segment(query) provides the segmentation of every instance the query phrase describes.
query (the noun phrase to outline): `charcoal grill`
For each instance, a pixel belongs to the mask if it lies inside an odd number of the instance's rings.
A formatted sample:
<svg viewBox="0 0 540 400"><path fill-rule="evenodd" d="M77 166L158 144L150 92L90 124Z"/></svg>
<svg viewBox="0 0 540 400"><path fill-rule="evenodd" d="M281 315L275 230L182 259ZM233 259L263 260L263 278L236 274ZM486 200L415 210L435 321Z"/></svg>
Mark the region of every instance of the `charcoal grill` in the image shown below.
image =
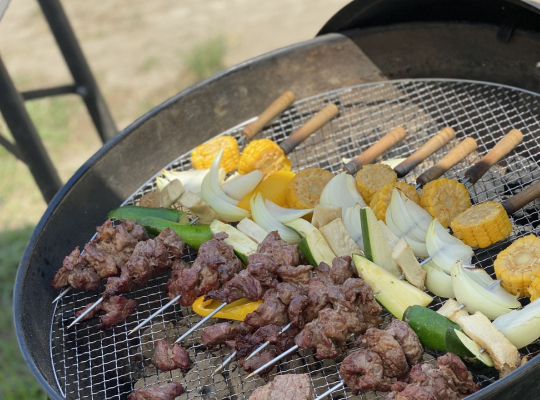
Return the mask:
<svg viewBox="0 0 540 400"><path fill-rule="evenodd" d="M525 139L509 157L499 163L470 189L473 202L504 199L540 177L540 96L526 88L535 90L534 70L524 70L533 78L515 88L500 83L519 83L514 76L503 79L495 73L485 72L486 79L499 84L457 79L406 79L364 84L367 81L381 80L380 72L364 68L361 74L356 67L370 62L358 46L359 40L367 43L369 36L380 42L387 32L394 39L399 28L358 30L341 35L331 34L250 61L180 93L138 120L105 146L80 169L55 198L37 227L23 256L15 287L15 318L17 332L23 355L39 382L53 399L123 399L135 388L179 380L188 390L180 399L243 399L264 382L257 377L247 379L234 362L225 371L212 377L211 372L229 355L229 349L206 353L199 341L202 326L183 342L195 363L186 374L176 371L159 373L148 363L153 340L160 338L174 339L201 319L189 309L176 306L153 320L152 325L130 336L126 333L168 301L163 291L167 276L158 277L126 296L138 300L137 310L126 322L106 331L99 331L97 319L67 328L77 309L99 298L103 288L95 292L72 291L55 305L50 302L58 295L49 285L64 256L90 239L96 226L102 223L111 208L137 201L143 193L155 187L155 178L162 168L190 170L189 149L222 132L238 137L243 126L270 101L286 89L292 89L300 99L260 134L279 142L304 123L328 102L336 103L340 111L339 116L297 148L290 156L295 170L316 166L335 172L341 171L343 157L350 158L378 140L383 134L398 125L404 126L409 134L403 142L384 155L384 159L401 157L412 152L444 126L453 126L458 137L413 171L406 180L410 182L466 136L473 136L479 143L478 150L448 173L448 177L461 177L464 170L512 128L521 129ZM539 390L540 356L500 381L492 375L474 376L484 389L470 398L491 398L512 399ZM341 359L316 361L311 351L300 351L291 361L281 362L273 373L308 373L317 394L321 394L340 380L338 366ZM476 252L473 262L492 273L493 256L518 237L538 232L540 204L536 202L512 217L513 234L501 244ZM334 398L376 399L385 397L380 393L369 393L353 397L350 391L341 389L333 394ZM522 33L529 39L516 43L517 48L539 42L537 36ZM540 349L538 341L521 351L523 355L536 355ZM482 32L497 33L497 26L481 27ZM186 260L194 260L195 252L187 252ZM471 29L470 25L459 22L459 28ZM459 78L472 77L468 69ZM438 27L444 31L450 27L442 24ZM336 59L354 63L335 63ZM434 358L426 354L426 363Z"/></svg>

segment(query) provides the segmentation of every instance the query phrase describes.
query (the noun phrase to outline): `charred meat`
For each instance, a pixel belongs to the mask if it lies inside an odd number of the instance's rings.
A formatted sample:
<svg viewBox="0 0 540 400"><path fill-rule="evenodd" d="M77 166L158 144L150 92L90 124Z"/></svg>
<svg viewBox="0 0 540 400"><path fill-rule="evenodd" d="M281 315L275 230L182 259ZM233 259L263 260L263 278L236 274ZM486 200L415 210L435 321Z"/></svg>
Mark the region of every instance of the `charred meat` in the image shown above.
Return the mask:
<svg viewBox="0 0 540 400"><path fill-rule="evenodd" d="M308 374L286 374L276 376L272 382L255 390L249 398L249 400L312 400L316 397Z"/></svg>
<svg viewBox="0 0 540 400"><path fill-rule="evenodd" d="M253 328L243 323L233 325L226 322L212 325L204 329L201 335L201 340L204 345L208 347L211 347L225 344L225 342L236 339L239 336L244 335L251 332Z"/></svg>
<svg viewBox="0 0 540 400"><path fill-rule="evenodd" d="M252 372L256 370L264 365L269 362L277 356L276 352L272 350L263 350L263 351L254 356L248 360L247 360L242 363L242 367L247 373ZM271 365L259 372L259 376L266 379L274 367L274 365Z"/></svg>
<svg viewBox="0 0 540 400"><path fill-rule="evenodd" d="M346 385L352 390L355 395L360 392L372 390L381 391L390 391L391 380L384 376L384 368L381 356L376 352L366 349L360 349L351 354L342 361L340 369L340 373Z"/></svg>
<svg viewBox="0 0 540 400"><path fill-rule="evenodd" d="M270 289L263 295L263 304L254 311L246 316L244 322L252 327L257 328L267 325L285 325L289 322L287 314L287 306L281 302L278 296L278 292L274 289Z"/></svg>
<svg viewBox="0 0 540 400"><path fill-rule="evenodd" d="M410 366L416 365L421 362L424 350L416 334L407 323L394 318L392 321L384 330L395 338L394 339L398 342L402 349Z"/></svg>
<svg viewBox="0 0 540 400"><path fill-rule="evenodd" d="M303 265L295 266L285 265L279 267L276 272L283 282L287 282L292 283L305 285L309 284L311 276L312 266L310 265Z"/></svg>
<svg viewBox="0 0 540 400"><path fill-rule="evenodd" d="M405 379L409 371L409 367L404 353L400 345L390 333L376 328L369 328L366 332L359 340L357 343L362 345L368 349L374 351L380 355L383 361L384 371L384 375L389 378Z"/></svg>
<svg viewBox="0 0 540 400"><path fill-rule="evenodd" d="M159 339L154 342L154 354L150 362L158 369L165 371L170 371L179 368L185 371L190 367L191 361L187 352L184 348L175 343L172 345L164 340Z"/></svg>
<svg viewBox="0 0 540 400"><path fill-rule="evenodd" d="M136 390L128 396L128 400L173 400L184 392L184 388L180 383L176 382L172 382L160 386Z"/></svg>
<svg viewBox="0 0 540 400"><path fill-rule="evenodd" d="M269 233L263 241L258 245L257 253L265 253L269 255L278 266L298 266L300 259L300 253L297 245L291 245L281 239L277 231L274 231Z"/></svg>
<svg viewBox="0 0 540 400"><path fill-rule="evenodd" d="M136 301L134 300L119 296L112 296L105 299L82 319L84 321L93 318L100 311L105 311L105 314L100 316L101 321L100 328L104 329L123 321L134 311L137 305ZM90 303L84 308L76 313L76 317L80 316L85 310L91 307L94 303Z"/></svg>
<svg viewBox="0 0 540 400"><path fill-rule="evenodd" d="M240 299L245 298L251 301L256 301L263 297L264 293L264 290L261 282L252 275L249 270L243 270L228 282L219 290L211 291L205 296L205 300L212 299L218 300L222 303L230 303Z"/></svg>

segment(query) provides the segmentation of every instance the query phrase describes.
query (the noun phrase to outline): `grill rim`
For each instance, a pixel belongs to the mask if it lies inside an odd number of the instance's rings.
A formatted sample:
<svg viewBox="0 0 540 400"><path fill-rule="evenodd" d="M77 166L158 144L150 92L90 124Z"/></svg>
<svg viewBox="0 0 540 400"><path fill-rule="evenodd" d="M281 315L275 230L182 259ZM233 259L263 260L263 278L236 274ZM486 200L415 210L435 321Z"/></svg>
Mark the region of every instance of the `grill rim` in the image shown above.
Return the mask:
<svg viewBox="0 0 540 400"><path fill-rule="evenodd" d="M23 331L23 313L24 293L23 282L28 270L30 259L34 253L34 249L48 220L57 210L74 185L112 148L125 138L133 131L168 107L180 98L189 94L201 87L218 80L238 69L251 63L254 59L199 83L172 97L136 120L114 138L108 142L83 164L56 195L37 225L25 250L18 269L14 288L14 303L13 307L15 328L20 349L27 364L39 383L49 396L54 399L62 399L55 390L41 372L32 356ZM504 379L498 380L485 388L479 393L469 396L470 399L486 399L502 392L516 382L540 369L540 357L536 357ZM323 94L328 95L345 89L403 82L441 81L446 82L457 82L486 85L514 90L540 98L540 94L525 89L497 83L473 80L442 78L421 78L417 79L401 79L366 83L329 91L304 98L294 103L302 102ZM56 376L53 370L53 376L57 386L56 390L63 394ZM253 117L224 131L220 135L255 118ZM154 175L140 187L134 193L154 179ZM51 323L49 337L51 337L53 325ZM52 309L56 309L56 304Z"/></svg>

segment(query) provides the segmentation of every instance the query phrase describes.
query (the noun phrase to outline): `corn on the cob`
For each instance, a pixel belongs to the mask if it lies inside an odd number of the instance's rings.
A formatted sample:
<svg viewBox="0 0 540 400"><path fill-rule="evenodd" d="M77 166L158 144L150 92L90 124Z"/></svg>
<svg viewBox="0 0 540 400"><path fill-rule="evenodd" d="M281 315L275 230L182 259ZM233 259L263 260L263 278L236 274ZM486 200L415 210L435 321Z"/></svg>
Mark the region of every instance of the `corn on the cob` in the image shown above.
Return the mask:
<svg viewBox="0 0 540 400"><path fill-rule="evenodd" d="M452 220L459 214L469 208L471 204L468 190L463 184L453 179L441 178L432 181L423 187L422 193L420 199L420 205L442 224L445 228L449 226Z"/></svg>
<svg viewBox="0 0 540 400"><path fill-rule="evenodd" d="M530 296L534 294L538 297L540 293L540 239L532 234L527 236L520 238L503 251L498 254L494 263L494 267L497 278L502 280L502 285L504 289L513 294L518 294L518 292L523 296ZM532 286L532 290L528 290Z"/></svg>
<svg viewBox="0 0 540 400"><path fill-rule="evenodd" d="M531 302L539 298L540 296L540 277L536 276L533 280L531 284L527 289L528 294L530 298Z"/></svg>
<svg viewBox="0 0 540 400"><path fill-rule="evenodd" d="M274 172L282 170L289 171L291 165L290 161L285 155L282 149L275 143L268 139L259 139L249 143L241 154L238 166L238 172L242 174L248 173L254 170L262 171L265 179Z"/></svg>
<svg viewBox="0 0 540 400"><path fill-rule="evenodd" d="M303 209L313 208L319 203L319 199L322 191L328 182L333 178L333 174L331 172L318 168L309 168L298 173L291 181L288 185L286 194L288 206L292 208Z"/></svg>
<svg viewBox="0 0 540 400"><path fill-rule="evenodd" d="M200 145L193 150L191 154L191 159L194 169L209 169L214 158L221 149L224 150L220 168L224 168L228 172L236 170L240 159L240 155L237 140L230 136L219 136L206 143Z"/></svg>
<svg viewBox="0 0 540 400"><path fill-rule="evenodd" d="M370 207L373 211L379 220L385 221L386 211L391 200L392 192L394 188L398 189L410 199L419 205L420 201L420 197L414 187L414 186L407 184L408 183L397 181L399 182L390 182L383 186L383 188L374 195L370 203Z"/></svg>
<svg viewBox="0 0 540 400"><path fill-rule="evenodd" d="M356 175L356 186L358 191L362 196L366 204L370 204L371 201L376 192L382 189L382 187L388 183L395 182L397 181L397 174L390 166L380 163L375 164L369 164L363 167Z"/></svg>
<svg viewBox="0 0 540 400"><path fill-rule="evenodd" d="M501 204L489 201L471 207L458 215L451 221L451 227L455 236L471 247L476 247L484 248L505 238L512 232L512 225L506 212Z"/></svg>

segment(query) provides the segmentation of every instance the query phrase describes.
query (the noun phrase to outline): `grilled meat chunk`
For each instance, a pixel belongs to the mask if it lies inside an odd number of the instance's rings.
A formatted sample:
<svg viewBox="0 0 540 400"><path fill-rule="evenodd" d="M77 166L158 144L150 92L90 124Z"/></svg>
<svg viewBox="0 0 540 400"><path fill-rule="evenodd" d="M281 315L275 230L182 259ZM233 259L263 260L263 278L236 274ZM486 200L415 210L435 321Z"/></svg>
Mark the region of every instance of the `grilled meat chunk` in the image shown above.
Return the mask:
<svg viewBox="0 0 540 400"><path fill-rule="evenodd" d="M376 301L371 287L365 283L362 279L354 278L350 278L345 281L341 288L342 293L347 301L355 305L363 317L363 323L365 324L365 328L357 333L363 333L367 327L378 327L382 321L379 315L383 308Z"/></svg>
<svg viewBox="0 0 540 400"><path fill-rule="evenodd" d="M89 267L87 262L81 257L79 247L76 247L69 255L64 258L62 267L57 272L51 284L56 289L60 289L69 284L78 289L91 290L96 290L99 286L100 277L93 269Z"/></svg>
<svg viewBox="0 0 540 400"><path fill-rule="evenodd" d="M385 397L385 400L440 400L437 396L434 388L430 386L426 387L423 387L411 385L407 385L402 391L395 391L389 394Z"/></svg>
<svg viewBox="0 0 540 400"><path fill-rule="evenodd" d="M315 319L318 315L319 311L331 305L327 292L327 286L324 281L317 277L310 280L308 288L308 297L310 301L309 305L305 308L304 314L306 321L311 321Z"/></svg>
<svg viewBox="0 0 540 400"><path fill-rule="evenodd" d="M273 359L277 356L276 352L272 350L264 350L259 353L248 360L244 360L239 363L244 370L249 373L254 371L261 367L265 364ZM264 379L267 379L270 372L271 372L275 365L271 365L266 368L257 374Z"/></svg>
<svg viewBox="0 0 540 400"><path fill-rule="evenodd" d="M287 306L280 301L278 297L278 292L274 289L268 289L263 297L263 304L254 311L247 315L244 322L252 327L257 328L270 324L282 326L288 324L289 321L287 315Z"/></svg>
<svg viewBox="0 0 540 400"><path fill-rule="evenodd" d="M98 311L104 311L107 313L100 316L101 321L100 328L104 329L123 321L134 311L137 305L136 301L134 300L119 296L112 296L107 298L98 305L82 319L82 321L90 319L97 315ZM80 316L83 312L93 305L95 303L89 303L86 307L75 314L76 317Z"/></svg>
<svg viewBox="0 0 540 400"><path fill-rule="evenodd" d="M310 265L288 266L280 266L277 270L277 275L285 282L307 285L309 284L311 276L312 266Z"/></svg>
<svg viewBox="0 0 540 400"><path fill-rule="evenodd" d="M372 390L381 391L388 391L392 382L384 376L384 370L383 361L380 355L373 351L366 349L361 349L352 353L343 360L340 367L340 373L346 385L352 390L355 395L360 392Z"/></svg>
<svg viewBox="0 0 540 400"><path fill-rule="evenodd" d="M173 370L179 368L185 371L190 367L191 361L187 352L184 348L175 343L172 345L164 340L159 339L154 342L154 354L150 362L158 369L165 371Z"/></svg>
<svg viewBox="0 0 540 400"><path fill-rule="evenodd" d="M179 259L183 256L183 252L185 244L179 235L175 231L170 228L168 228L159 233L156 239L161 241L165 246L169 254L169 259Z"/></svg>
<svg viewBox="0 0 540 400"><path fill-rule="evenodd" d="M247 334L237 337L233 346L237 353L236 357L240 360L250 355L252 351L263 343L267 341L272 341L277 339L278 335L282 328L282 327L275 325L267 325L260 328L252 334Z"/></svg>
<svg viewBox="0 0 540 400"><path fill-rule="evenodd" d="M292 326L298 328L302 329L308 321L306 321L304 314L304 310L306 309L310 302L308 297L303 295L299 295L292 300L289 305L288 310L288 316Z"/></svg>
<svg viewBox="0 0 540 400"><path fill-rule="evenodd" d="M243 323L232 325L226 322L212 325L204 329L201 335L201 340L204 345L208 347L216 346L225 344L225 342L235 339L240 335L244 335L251 332L253 328Z"/></svg>
<svg viewBox="0 0 540 400"><path fill-rule="evenodd" d="M338 343L338 347L336 347L336 343L328 337L325 333L322 323L321 324L317 318L305 325L304 329L295 337L295 344L299 346L300 348L316 350L316 359L329 359L337 357L341 352L343 343Z"/></svg>
<svg viewBox="0 0 540 400"><path fill-rule="evenodd" d="M160 386L141 389L135 391L128 396L128 400L173 400L184 392L184 388L180 383L176 382L172 382Z"/></svg>
<svg viewBox="0 0 540 400"><path fill-rule="evenodd" d="M476 392L480 389L478 385L473 382L471 372L469 372L460 358L452 353L447 353L444 355L437 358L437 363L440 369L454 384L459 394L465 396Z"/></svg>
<svg viewBox="0 0 540 400"><path fill-rule="evenodd" d="M265 253L260 253L256 252L258 253L253 253L248 256L248 265L258 266L259 265L263 266L268 272L272 274L276 274L277 269L279 266L273 258L271 254Z"/></svg>
<svg viewBox="0 0 540 400"><path fill-rule="evenodd" d="M398 342L402 349L410 366L420 363L422 360L424 350L416 334L407 323L394 318L393 318L391 323L385 328L385 331L392 335L397 342Z"/></svg>
<svg viewBox="0 0 540 400"><path fill-rule="evenodd" d="M258 246L257 253L265 253L269 254L278 266L298 266L300 258L300 253L297 245L290 245L282 239L277 231L271 231L266 237Z"/></svg>
<svg viewBox="0 0 540 400"><path fill-rule="evenodd" d="M249 400L312 400L316 397L308 374L286 374L276 376L272 382L255 390L249 398Z"/></svg>
<svg viewBox="0 0 540 400"><path fill-rule="evenodd" d="M240 299L245 298L251 301L256 301L263 297L264 293L264 290L259 280L252 276L248 270L242 270L237 275L224 285L221 289L212 291L205 296L205 300L212 299L218 300L222 303L230 303Z"/></svg>
<svg viewBox="0 0 540 400"><path fill-rule="evenodd" d="M352 258L349 256L341 256L333 259L332 263L332 267L325 263L321 263L317 269L317 275L326 282L330 284L341 285L348 279L358 276L355 269L352 264Z"/></svg>
<svg viewBox="0 0 540 400"><path fill-rule="evenodd" d="M409 377L410 385L423 387L422 388L426 391L432 394L438 400L456 400L460 398L457 392L454 382L450 379L439 369L437 367L430 364L417 364L412 369Z"/></svg>
<svg viewBox="0 0 540 400"><path fill-rule="evenodd" d="M380 355L383 361L384 371L384 375L389 378L397 378L401 380L407 377L409 369L405 355L401 347L391 334L385 331L380 330L376 328L369 328L366 332L357 342L357 343L370 350L374 351Z"/></svg>
<svg viewBox="0 0 540 400"><path fill-rule="evenodd" d="M286 282L280 282L275 288L278 292L278 298L286 305L290 305L294 298L298 296L306 296L308 292L307 290L307 286L303 285Z"/></svg>
<svg viewBox="0 0 540 400"><path fill-rule="evenodd" d="M252 277L256 279L265 287L272 287L270 288L276 287L279 283L275 274L273 273L262 264L258 263L250 264L247 266L247 270Z"/></svg>

